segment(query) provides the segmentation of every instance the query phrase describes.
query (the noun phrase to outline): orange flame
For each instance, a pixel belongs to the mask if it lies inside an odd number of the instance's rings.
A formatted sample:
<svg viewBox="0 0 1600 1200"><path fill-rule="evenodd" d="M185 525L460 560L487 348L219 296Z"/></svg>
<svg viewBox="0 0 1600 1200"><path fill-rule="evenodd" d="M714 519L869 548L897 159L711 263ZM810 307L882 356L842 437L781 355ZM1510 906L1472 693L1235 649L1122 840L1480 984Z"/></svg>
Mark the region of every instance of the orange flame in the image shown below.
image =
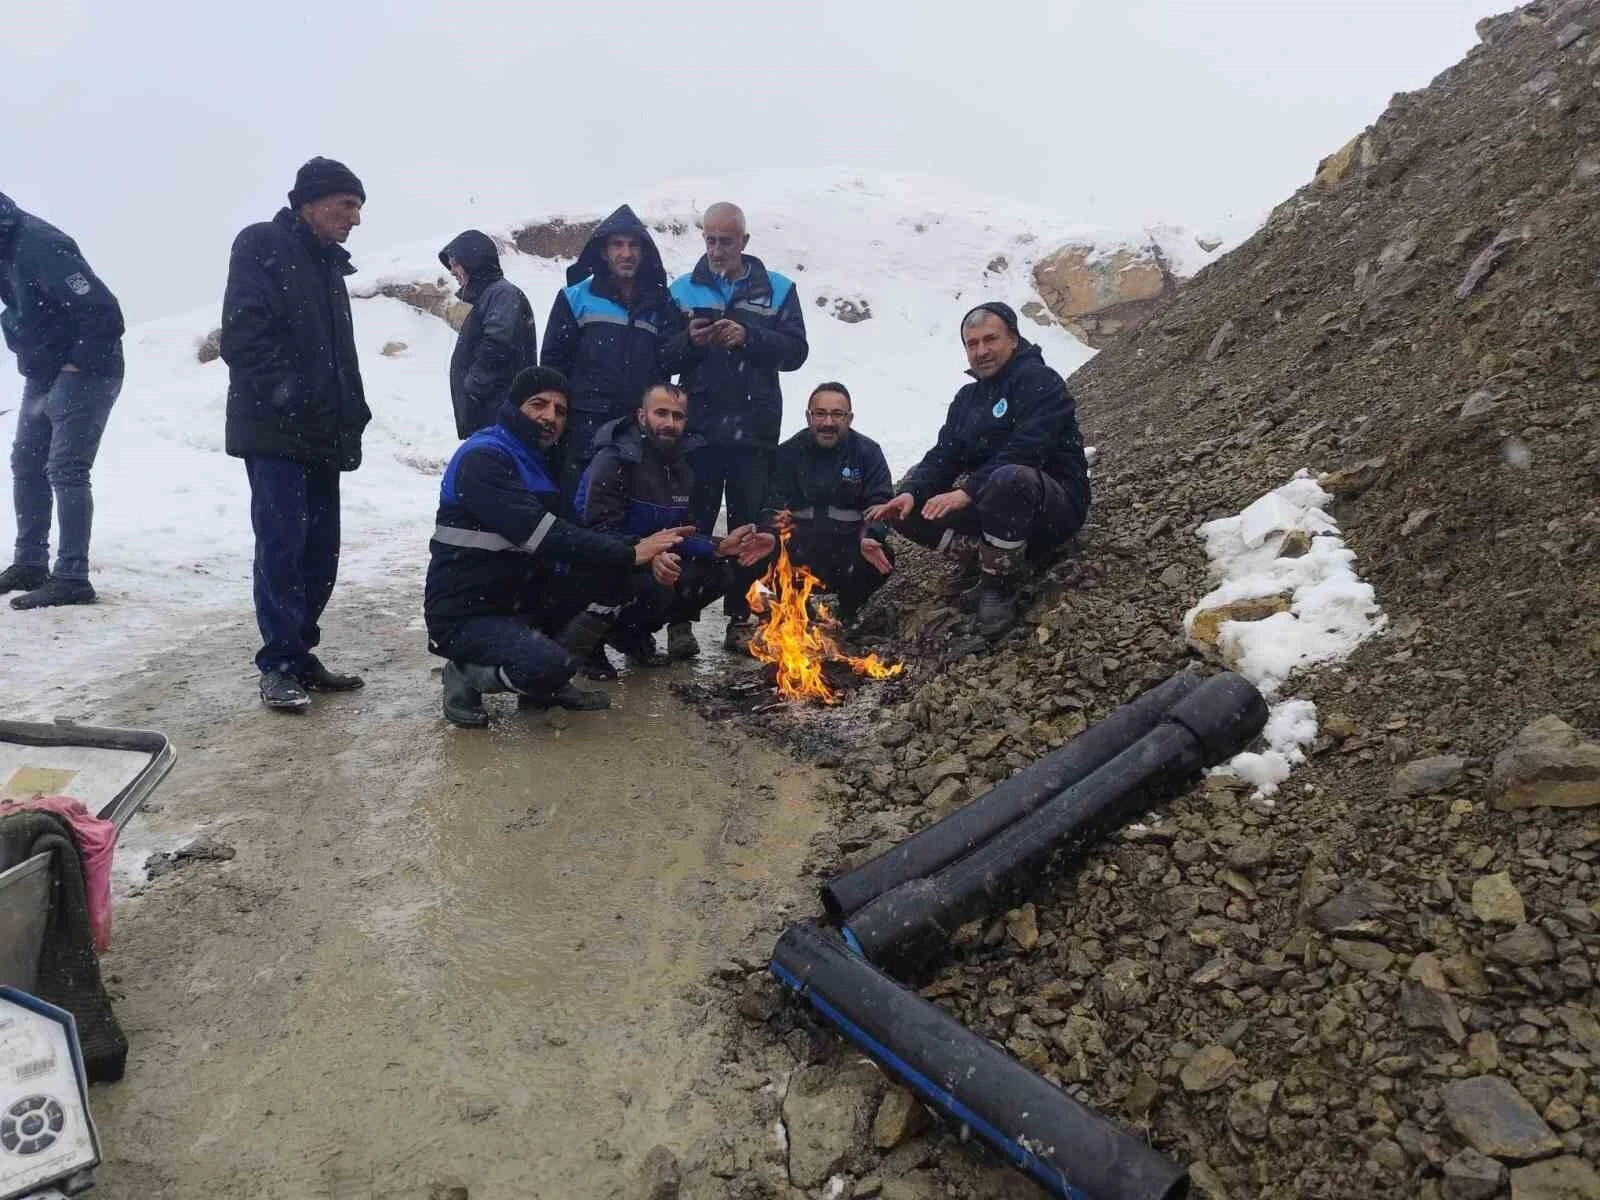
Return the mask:
<svg viewBox="0 0 1600 1200"><path fill-rule="evenodd" d="M835 704L839 697L823 678L823 664L828 661L844 662L858 673L874 679L890 678L903 673L903 664L883 662L875 653L860 658L846 654L830 634L838 627L826 605L816 604L817 618L812 620L808 603L813 592L825 584L806 567L793 565L788 552L789 531L782 530L778 556L761 580L752 583L746 595L753 612L765 618L749 641L749 653L759 661L776 665L778 694L788 698L813 698L825 704Z"/></svg>

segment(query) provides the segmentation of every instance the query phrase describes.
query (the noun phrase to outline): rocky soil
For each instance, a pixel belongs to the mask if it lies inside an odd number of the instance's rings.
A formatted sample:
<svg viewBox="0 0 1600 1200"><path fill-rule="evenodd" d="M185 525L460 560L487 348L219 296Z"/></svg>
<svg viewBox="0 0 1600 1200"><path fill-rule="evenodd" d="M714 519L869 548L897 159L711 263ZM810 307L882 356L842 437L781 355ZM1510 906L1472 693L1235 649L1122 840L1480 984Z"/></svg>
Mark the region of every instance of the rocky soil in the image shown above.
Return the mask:
<svg viewBox="0 0 1600 1200"><path fill-rule="evenodd" d="M937 564L913 553L883 599L911 677L853 697L831 740L815 719L740 711L826 767L839 819L811 862L819 875L875 852L1028 762L1189 660L1180 616L1209 587L1197 525L1233 513L1304 466L1325 476L1342 529L1392 624L1344 665L1296 680L1292 692L1317 701L1324 734L1274 803L1216 778L1039 886L1031 904L962 931L928 995L1039 1071L1192 1166L1197 1193L1214 1197L1600 1197L1600 991L1600 747L1600 625L1592 601L1600 585L1600 3L1535 4L1480 23L1481 44L1425 90L1401 96L1241 247L1207 269L1073 378L1088 436L1099 448L1095 512L1077 553L1035 581L1024 627L992 652L974 654L960 612L941 598ZM917 1196L1017 1195L1028 1186L936 1126L782 1000L758 971L725 980L747 1023L733 1058L768 1072L787 1141L787 1173L729 1170L728 1195Z"/></svg>

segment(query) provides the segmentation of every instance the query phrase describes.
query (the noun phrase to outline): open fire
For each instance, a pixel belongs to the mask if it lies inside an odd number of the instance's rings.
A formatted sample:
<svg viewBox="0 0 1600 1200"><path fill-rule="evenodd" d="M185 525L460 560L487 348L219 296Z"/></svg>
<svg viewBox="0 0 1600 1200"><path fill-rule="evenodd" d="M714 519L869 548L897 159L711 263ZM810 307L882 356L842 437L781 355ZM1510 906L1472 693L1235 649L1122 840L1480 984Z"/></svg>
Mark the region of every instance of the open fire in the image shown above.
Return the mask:
<svg viewBox="0 0 1600 1200"><path fill-rule="evenodd" d="M777 691L786 698L813 698L825 704L837 703L840 695L824 680L823 665L830 661L846 664L855 672L874 679L891 678L903 673L903 664L882 662L875 653L856 658L844 652L832 635L839 627L824 603L810 604L812 593L826 585L805 567L792 564L788 550L789 532L781 531L778 556L763 578L753 583L746 594L752 611L763 619L749 642L749 652L756 660L775 666Z"/></svg>

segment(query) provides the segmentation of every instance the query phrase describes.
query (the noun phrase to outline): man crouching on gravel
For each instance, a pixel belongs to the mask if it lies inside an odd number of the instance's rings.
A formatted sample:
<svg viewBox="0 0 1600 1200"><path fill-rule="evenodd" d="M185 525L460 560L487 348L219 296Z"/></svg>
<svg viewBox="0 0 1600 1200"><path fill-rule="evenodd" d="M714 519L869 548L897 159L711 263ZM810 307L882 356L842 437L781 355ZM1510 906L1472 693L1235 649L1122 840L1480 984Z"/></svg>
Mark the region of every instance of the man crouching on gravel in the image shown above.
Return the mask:
<svg viewBox="0 0 1600 1200"><path fill-rule="evenodd" d="M1090 504L1088 471L1073 399L1062 377L1046 365L1038 347L1020 338L1016 313L1005 303L987 302L966 313L960 330L974 381L957 392L934 446L902 481L900 495L867 511L867 520L886 520L910 539L939 550L958 564L979 566L980 580L975 596L979 634L997 640L1017 624L1016 586L1027 563L1062 545L1084 523Z"/></svg>
<svg viewBox="0 0 1600 1200"><path fill-rule="evenodd" d="M563 375L549 368L529 367L517 374L492 426L473 434L459 447L444 473L425 589L424 612L431 652L448 659L443 672L443 715L456 726L478 728L489 723L482 701L483 693L516 692L520 706L604 709L611 703L605 693L573 687L571 677L607 633L625 596L629 572L677 545L694 527L674 527L632 541L587 529L556 517L559 490L548 458L565 431L571 392Z"/></svg>

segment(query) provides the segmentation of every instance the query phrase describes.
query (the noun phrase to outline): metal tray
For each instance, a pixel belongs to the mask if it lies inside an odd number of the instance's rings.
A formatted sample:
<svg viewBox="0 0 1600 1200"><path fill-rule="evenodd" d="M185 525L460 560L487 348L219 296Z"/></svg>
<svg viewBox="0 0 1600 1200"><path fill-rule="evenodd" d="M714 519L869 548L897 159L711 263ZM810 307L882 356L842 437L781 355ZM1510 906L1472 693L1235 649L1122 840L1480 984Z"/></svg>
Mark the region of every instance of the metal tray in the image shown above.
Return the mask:
<svg viewBox="0 0 1600 1200"><path fill-rule="evenodd" d="M0 721L0 798L31 795L36 791L72 795L120 830L147 799L174 764L176 753L165 735L151 731L94 727L68 723L46 724ZM31 991L48 918L52 878L49 854L38 854L18 864L0 860L0 983Z"/></svg>

